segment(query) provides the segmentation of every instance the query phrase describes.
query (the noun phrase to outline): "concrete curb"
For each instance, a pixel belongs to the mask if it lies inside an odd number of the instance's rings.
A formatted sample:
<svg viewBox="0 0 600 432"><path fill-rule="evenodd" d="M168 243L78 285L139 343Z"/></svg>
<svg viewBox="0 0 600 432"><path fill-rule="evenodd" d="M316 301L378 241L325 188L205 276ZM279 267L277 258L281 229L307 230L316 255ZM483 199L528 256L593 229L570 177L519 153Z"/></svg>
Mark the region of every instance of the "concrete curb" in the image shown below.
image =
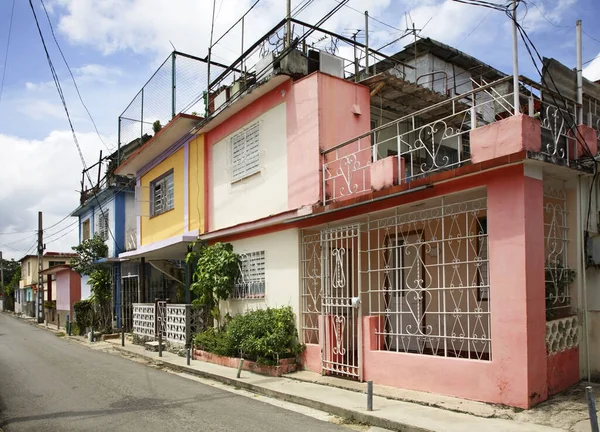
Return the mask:
<svg viewBox="0 0 600 432"><path fill-rule="evenodd" d="M147 355L132 352L115 345L113 349L148 361L158 366L162 366L180 372L189 374L219 382L234 387L250 391L258 394L293 403L329 413L344 418L349 419L372 426L403 432L436 432L435 430L422 428L386 419L362 412L356 411L298 396L265 388L245 381L227 377L163 361Z"/></svg>

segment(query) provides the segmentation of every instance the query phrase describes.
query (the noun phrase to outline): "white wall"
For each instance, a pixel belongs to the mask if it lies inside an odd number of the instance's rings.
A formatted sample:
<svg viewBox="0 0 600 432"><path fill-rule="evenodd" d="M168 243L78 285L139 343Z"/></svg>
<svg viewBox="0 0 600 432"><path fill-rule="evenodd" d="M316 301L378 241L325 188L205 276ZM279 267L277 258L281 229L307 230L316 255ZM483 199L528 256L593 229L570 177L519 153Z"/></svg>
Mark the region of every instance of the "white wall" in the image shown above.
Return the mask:
<svg viewBox="0 0 600 432"><path fill-rule="evenodd" d="M94 212L94 223L93 232L94 234L98 233L99 224L101 212L108 213L109 221L109 228L114 236L115 230L115 200L113 195L113 197L103 202L102 203L102 208L96 205ZM108 247L108 256L113 257L115 252L114 245L114 240L110 233L108 233L108 237L105 243Z"/></svg>
<svg viewBox="0 0 600 432"><path fill-rule="evenodd" d="M135 249L137 246L137 228L136 207L135 194L131 193L127 193L125 196L125 229L124 227L125 243L126 249ZM128 245L132 246L129 248L126 246Z"/></svg>
<svg viewBox="0 0 600 432"><path fill-rule="evenodd" d="M274 214L282 212L288 209L288 185L286 131L286 103L281 103L263 114L257 119L244 126L244 128L258 121L260 122L259 138L261 171L242 180L232 183L230 138L241 130L237 131L221 140L213 147L211 207L210 228L215 230L258 219Z"/></svg>
<svg viewBox="0 0 600 432"><path fill-rule="evenodd" d="M271 307L291 306L296 314L297 328L300 319L299 300L300 295L299 286L299 267L300 263L299 252L299 232L296 228L288 230L231 242L236 253L245 253L265 250L265 298L261 299L230 300L222 304L221 309L222 316L229 311L232 315L249 310Z"/></svg>
<svg viewBox="0 0 600 432"><path fill-rule="evenodd" d="M89 276L82 275L81 278L81 300L84 300L90 298L91 294L91 288L89 284L88 285L89 280Z"/></svg>

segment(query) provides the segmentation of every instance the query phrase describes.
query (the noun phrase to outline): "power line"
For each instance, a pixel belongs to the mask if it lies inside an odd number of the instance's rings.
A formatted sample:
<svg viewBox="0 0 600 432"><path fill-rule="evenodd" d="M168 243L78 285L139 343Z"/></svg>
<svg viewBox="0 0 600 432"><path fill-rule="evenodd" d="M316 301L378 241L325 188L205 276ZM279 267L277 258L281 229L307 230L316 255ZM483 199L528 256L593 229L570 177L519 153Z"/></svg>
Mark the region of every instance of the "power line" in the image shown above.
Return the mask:
<svg viewBox="0 0 600 432"><path fill-rule="evenodd" d="M494 10L490 10L487 14L475 27L470 33L463 38L455 48L458 49L462 43L470 37L491 14L493 11Z"/></svg>
<svg viewBox="0 0 600 432"><path fill-rule="evenodd" d="M2 79L0 83L0 102L1 102L3 90L5 79L7 63L10 44L11 39L12 27L14 12L15 4L15 0L13 0L12 3L10 19L9 24L9 28L7 42L4 62L3 67Z"/></svg>
<svg viewBox="0 0 600 432"><path fill-rule="evenodd" d="M74 76L57 39L55 34L54 29L47 10L43 0L40 0L49 24L52 36L60 53L63 60L72 79L75 89L80 101L88 115L100 140L108 151L113 152L104 141L99 132L96 124L88 108L84 102L82 97L78 86Z"/></svg>
<svg viewBox="0 0 600 432"><path fill-rule="evenodd" d="M402 32L403 30L400 29L384 22L374 17L375 16L368 15L369 19L370 19L396 31ZM344 6L364 16L364 12L362 12L359 10L347 4L344 4ZM335 0L336 2L341 4L341 0Z"/></svg>
<svg viewBox="0 0 600 432"><path fill-rule="evenodd" d="M49 54L43 34L40 27L36 12L31 0L29 2L43 47L45 52L48 64L58 93L65 111L72 134L73 139L79 154L84 170L84 172L87 176L90 184L94 184L87 169L87 165L77 138L69 112L59 79ZM103 218L106 216L105 212L95 190L92 188L93 195L100 209ZM106 226L116 246L118 244L109 226Z"/></svg>
<svg viewBox="0 0 600 432"><path fill-rule="evenodd" d="M572 26L563 25L559 25L551 21L543 12L537 5L537 4L530 0L526 0L528 1L524 3L526 4L531 3L539 12L542 17L550 24L555 27L560 28L572 28Z"/></svg>
<svg viewBox="0 0 600 432"><path fill-rule="evenodd" d="M49 244L57 241L68 235L74 231L76 227L74 227L74 228L60 236L60 237L54 239L46 243L47 244Z"/></svg>
<svg viewBox="0 0 600 432"><path fill-rule="evenodd" d="M591 39L599 43L600 43L600 40L597 39L593 37L587 33L582 29L582 33L584 34Z"/></svg>

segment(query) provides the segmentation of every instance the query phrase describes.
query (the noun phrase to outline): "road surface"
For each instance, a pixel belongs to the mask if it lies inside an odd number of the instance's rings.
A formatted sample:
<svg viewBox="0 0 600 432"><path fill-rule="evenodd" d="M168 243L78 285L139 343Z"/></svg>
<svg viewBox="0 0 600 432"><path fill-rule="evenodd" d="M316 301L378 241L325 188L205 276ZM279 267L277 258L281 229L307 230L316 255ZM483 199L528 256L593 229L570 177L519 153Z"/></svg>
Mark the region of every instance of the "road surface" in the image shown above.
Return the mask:
<svg viewBox="0 0 600 432"><path fill-rule="evenodd" d="M156 431L176 432L183 431L248 431L307 432L311 431L336 432L349 432L346 428L242 396L143 365L110 353L92 350L17 319L0 313L0 427L4 432L31 431L51 432L56 431L141 431L145 432Z"/></svg>

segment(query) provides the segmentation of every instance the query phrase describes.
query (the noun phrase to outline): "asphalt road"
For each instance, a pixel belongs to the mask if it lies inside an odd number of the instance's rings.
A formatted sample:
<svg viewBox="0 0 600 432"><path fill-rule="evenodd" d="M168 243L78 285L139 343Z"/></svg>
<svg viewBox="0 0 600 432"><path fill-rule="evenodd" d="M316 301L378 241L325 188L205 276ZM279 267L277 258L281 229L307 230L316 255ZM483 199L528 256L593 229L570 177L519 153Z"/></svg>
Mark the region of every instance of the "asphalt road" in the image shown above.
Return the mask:
<svg viewBox="0 0 600 432"><path fill-rule="evenodd" d="M6 432L29 431L51 432L56 431L164 431L168 432L191 431L275 431L280 432L349 431L342 427L209 386L140 364L106 352L96 351L61 338L49 332L0 313L0 428Z"/></svg>

